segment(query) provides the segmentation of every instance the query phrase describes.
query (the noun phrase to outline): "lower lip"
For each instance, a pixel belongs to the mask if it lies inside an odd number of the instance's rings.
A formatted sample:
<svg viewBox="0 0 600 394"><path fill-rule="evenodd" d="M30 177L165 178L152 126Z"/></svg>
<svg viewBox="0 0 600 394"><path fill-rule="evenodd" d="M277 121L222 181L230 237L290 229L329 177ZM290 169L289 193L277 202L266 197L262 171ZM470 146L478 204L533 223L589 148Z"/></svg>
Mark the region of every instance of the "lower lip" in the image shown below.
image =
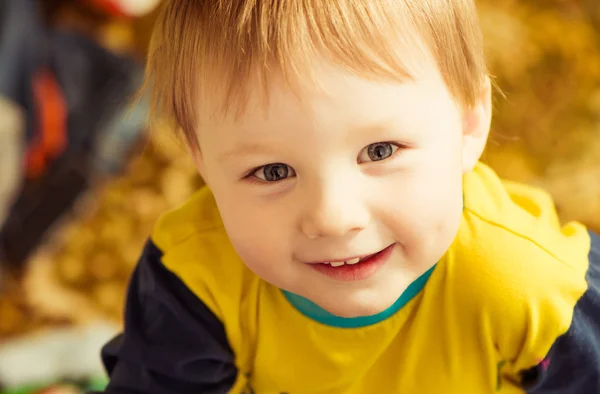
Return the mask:
<svg viewBox="0 0 600 394"><path fill-rule="evenodd" d="M332 279L340 281L354 281L365 280L373 276L378 270L388 259L394 248L395 244L392 244L369 259L353 265L344 264L343 266L338 267L334 267L329 264L310 264L311 268L324 275Z"/></svg>

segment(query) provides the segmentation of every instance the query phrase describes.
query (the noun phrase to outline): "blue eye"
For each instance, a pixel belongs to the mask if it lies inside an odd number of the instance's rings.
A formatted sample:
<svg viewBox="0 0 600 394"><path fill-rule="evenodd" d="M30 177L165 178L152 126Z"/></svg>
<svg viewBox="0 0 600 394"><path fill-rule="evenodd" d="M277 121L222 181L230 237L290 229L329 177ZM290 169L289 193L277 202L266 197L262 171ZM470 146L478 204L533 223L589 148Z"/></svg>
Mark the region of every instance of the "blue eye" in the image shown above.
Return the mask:
<svg viewBox="0 0 600 394"><path fill-rule="evenodd" d="M371 144L364 148L360 153L358 158L359 162L368 162L381 161L386 159L390 157L399 149L398 145L388 142L379 142L377 143Z"/></svg>
<svg viewBox="0 0 600 394"><path fill-rule="evenodd" d="M273 163L261 167L256 170L252 175L257 178L263 181L270 182L275 182L283 180L295 175L294 170L289 166L285 164L281 163Z"/></svg>

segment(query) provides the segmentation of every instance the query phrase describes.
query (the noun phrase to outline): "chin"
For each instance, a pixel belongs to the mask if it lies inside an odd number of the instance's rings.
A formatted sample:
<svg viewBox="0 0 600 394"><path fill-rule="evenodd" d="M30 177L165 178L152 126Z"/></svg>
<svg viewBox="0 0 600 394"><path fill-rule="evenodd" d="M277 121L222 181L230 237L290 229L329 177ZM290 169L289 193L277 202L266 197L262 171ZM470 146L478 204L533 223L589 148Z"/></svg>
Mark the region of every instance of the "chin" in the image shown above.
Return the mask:
<svg viewBox="0 0 600 394"><path fill-rule="evenodd" d="M332 305L328 303L326 304L318 305L330 313L343 318L348 318L370 316L375 315L384 311L390 307L395 301L395 299L390 302L353 302L350 300L346 303L342 305L336 303Z"/></svg>

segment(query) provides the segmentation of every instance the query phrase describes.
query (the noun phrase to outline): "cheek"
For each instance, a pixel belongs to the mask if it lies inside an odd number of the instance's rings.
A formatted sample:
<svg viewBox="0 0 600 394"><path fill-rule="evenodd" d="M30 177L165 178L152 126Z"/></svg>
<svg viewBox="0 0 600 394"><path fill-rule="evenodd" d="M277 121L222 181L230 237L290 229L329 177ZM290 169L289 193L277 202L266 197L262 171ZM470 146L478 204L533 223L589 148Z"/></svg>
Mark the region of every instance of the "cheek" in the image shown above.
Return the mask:
<svg viewBox="0 0 600 394"><path fill-rule="evenodd" d="M456 163L448 162L444 163L432 161L418 165L388 183L389 189L379 195L381 199L379 205L388 208L379 213L388 228L399 242L403 243L407 256L411 261L420 262L441 257L456 235L462 212L462 175L460 162L453 159Z"/></svg>
<svg viewBox="0 0 600 394"><path fill-rule="evenodd" d="M237 196L229 199L225 196L220 196L215 192L220 213L228 236L233 246L240 257L251 270L269 282L277 284L279 276L283 275L280 271L291 258L291 250L289 229L291 225L286 222L287 218L283 215L278 214L274 209L269 209L269 204L265 205L253 202L248 198L242 198L237 194L231 193L227 194Z"/></svg>

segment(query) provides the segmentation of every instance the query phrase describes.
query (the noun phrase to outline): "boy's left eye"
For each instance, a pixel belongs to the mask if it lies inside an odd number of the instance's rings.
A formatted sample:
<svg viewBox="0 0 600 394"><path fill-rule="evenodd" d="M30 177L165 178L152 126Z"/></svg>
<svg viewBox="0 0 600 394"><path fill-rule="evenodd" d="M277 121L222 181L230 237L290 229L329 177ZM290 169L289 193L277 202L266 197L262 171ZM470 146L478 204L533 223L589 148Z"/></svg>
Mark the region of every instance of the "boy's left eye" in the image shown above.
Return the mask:
<svg viewBox="0 0 600 394"><path fill-rule="evenodd" d="M362 150L359 155L358 158L359 163L369 162L376 161L381 161L386 159L392 156L400 147L394 143L386 142L377 142L369 145Z"/></svg>
<svg viewBox="0 0 600 394"><path fill-rule="evenodd" d="M266 182L275 182L282 181L288 178L295 176L295 172L293 168L283 163L272 163L261 167L253 171L250 175L255 178L261 181Z"/></svg>

